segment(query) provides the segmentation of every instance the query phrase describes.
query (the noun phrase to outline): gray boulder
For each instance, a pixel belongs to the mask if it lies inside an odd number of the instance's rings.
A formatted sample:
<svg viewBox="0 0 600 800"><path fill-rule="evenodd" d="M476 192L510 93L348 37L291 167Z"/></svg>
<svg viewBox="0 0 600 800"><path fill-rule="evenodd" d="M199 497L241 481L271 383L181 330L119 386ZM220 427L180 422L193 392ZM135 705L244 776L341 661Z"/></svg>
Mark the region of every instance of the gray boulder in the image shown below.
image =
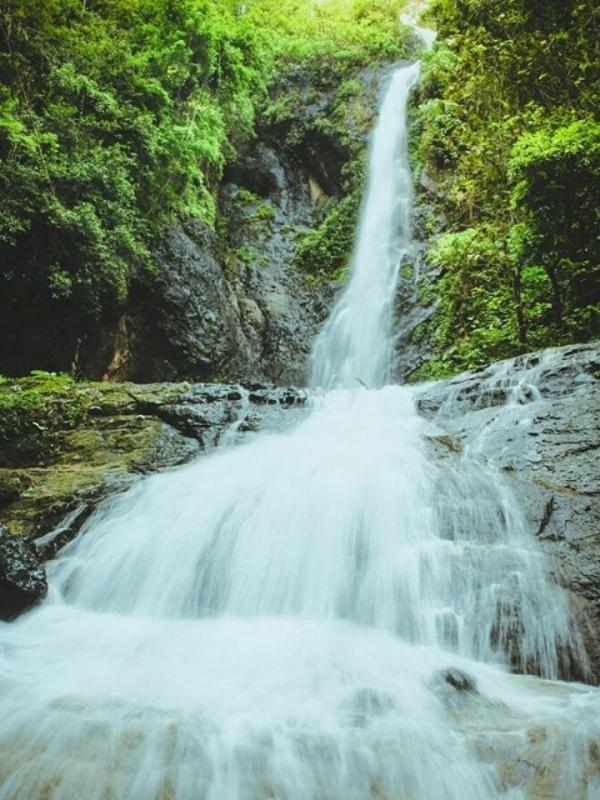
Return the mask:
<svg viewBox="0 0 600 800"><path fill-rule="evenodd" d="M0 619L10 621L34 606L44 598L47 592L47 582L44 569L39 562L35 545L21 537L11 535L4 526L0 526Z"/></svg>

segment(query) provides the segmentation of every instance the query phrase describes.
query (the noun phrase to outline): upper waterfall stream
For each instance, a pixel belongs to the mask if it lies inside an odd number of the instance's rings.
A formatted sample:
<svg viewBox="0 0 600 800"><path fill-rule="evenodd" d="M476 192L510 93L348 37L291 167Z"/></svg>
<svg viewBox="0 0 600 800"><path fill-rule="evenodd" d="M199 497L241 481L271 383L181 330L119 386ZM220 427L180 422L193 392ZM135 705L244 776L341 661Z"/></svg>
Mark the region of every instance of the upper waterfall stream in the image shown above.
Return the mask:
<svg viewBox="0 0 600 800"><path fill-rule="evenodd" d="M405 111L410 90L418 79L420 65L414 64L396 70L391 78L371 141L367 187L364 198L358 235L349 279L324 328L316 340L311 359L311 385L323 388L365 386L372 389L389 382L392 356L391 315L398 275L402 260L410 255L412 242L411 229L412 186L407 151L407 115Z"/></svg>
<svg viewBox="0 0 600 800"><path fill-rule="evenodd" d="M472 454L465 454L459 471L432 460L426 442L437 430L417 413L414 388L390 386L393 299L400 264L412 254L411 185L407 148L407 100L419 66L406 64L391 75L371 143L369 176L350 278L313 350L310 383L316 389L285 431L267 431L236 442L236 428L214 452L180 468L142 480L130 490L104 503L49 568L51 594L40 608L0 631L0 800L532 800L544 798L587 800L600 796L600 778L591 769L591 736L598 736L598 701L593 688L557 682L567 660L585 666L585 656L561 591L546 579L543 562L504 483ZM509 668L550 679L512 675Z"/></svg>

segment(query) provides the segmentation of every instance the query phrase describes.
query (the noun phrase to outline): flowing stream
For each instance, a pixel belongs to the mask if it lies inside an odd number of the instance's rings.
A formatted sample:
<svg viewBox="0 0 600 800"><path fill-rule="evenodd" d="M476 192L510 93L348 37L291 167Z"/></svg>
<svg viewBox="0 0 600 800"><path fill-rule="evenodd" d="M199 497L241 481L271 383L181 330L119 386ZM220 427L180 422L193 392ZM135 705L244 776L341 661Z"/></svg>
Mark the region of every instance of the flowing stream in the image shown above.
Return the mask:
<svg viewBox="0 0 600 800"><path fill-rule="evenodd" d="M592 758L600 708L593 688L556 681L567 658L585 668L585 656L560 591L545 579L544 565L504 484L473 457L452 470L432 460L426 441L432 427L416 412L415 389L390 385L391 311L399 266L411 253L411 182L407 156L406 109L409 91L418 78L418 65L400 66L391 76L371 143L369 176L350 279L313 349L309 403L283 432L267 431L236 442L236 428L219 449L178 469L146 479L100 507L78 536L49 567L51 594L41 607L17 622L0 627L0 799L5 800L509 800L544 798L591 800L600 796L600 780ZM552 680L512 675L508 667Z"/></svg>

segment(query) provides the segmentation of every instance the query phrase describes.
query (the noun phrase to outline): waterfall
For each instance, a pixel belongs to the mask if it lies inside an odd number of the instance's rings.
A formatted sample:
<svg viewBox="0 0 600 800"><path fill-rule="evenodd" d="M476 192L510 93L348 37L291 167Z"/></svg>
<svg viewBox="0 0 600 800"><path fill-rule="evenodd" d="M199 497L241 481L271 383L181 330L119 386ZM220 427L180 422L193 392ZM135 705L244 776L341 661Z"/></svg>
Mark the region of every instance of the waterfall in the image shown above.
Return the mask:
<svg viewBox="0 0 600 800"><path fill-rule="evenodd" d="M410 254L412 244L411 225L412 191L408 154L406 105L410 90L419 78L419 64L410 65L394 70L371 141L367 187L361 213L356 248L353 257L349 280L323 330L316 340L311 359L311 386L326 388L359 386L379 387L389 382L392 355L391 314L395 289L402 260Z"/></svg>
<svg viewBox="0 0 600 800"><path fill-rule="evenodd" d="M436 429L416 412L414 388L389 386L391 308L399 264L410 249L410 179L406 150L406 104L419 68L405 65L392 75L372 142L369 180L349 282L317 342L312 357L312 384L329 391L313 393L305 410L291 411L288 431L266 431L235 442L235 428L221 448L178 469L141 480L130 490L102 504L77 537L49 566L50 596L39 609L0 630L0 800L484 800L548 797L590 800L599 785L590 765L589 735L597 731L598 702L590 689L510 674L509 666L556 680L565 651L580 657L579 642L560 591L546 580L543 563L506 488L494 473L467 456L453 467L432 461L426 442ZM539 773L548 783L528 794Z"/></svg>

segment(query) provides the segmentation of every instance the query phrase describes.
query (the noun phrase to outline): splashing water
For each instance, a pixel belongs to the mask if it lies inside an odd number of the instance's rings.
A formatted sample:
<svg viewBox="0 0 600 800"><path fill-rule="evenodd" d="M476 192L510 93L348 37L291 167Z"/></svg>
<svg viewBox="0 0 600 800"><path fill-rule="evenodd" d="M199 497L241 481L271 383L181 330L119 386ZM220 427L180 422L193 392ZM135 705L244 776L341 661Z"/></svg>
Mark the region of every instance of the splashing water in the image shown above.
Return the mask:
<svg viewBox="0 0 600 800"><path fill-rule="evenodd" d="M372 144L371 174L350 281L316 345L312 362L313 384L333 390L315 395L286 432L260 434L235 445L235 425L222 449L174 471L151 477L102 506L49 568L52 593L42 607L0 631L0 799L7 800L482 800L548 797L591 800L600 789L591 743L600 736L599 705L593 689L510 675L506 664L556 679L563 651L583 659L562 595L545 580L543 566L506 488L477 461L466 457L452 467L432 461L424 441L436 431L416 412L414 390L405 387L355 388L357 378L374 387L384 383L389 370L389 318L398 266L410 244L410 180L406 157L406 101L418 67L408 65L393 74Z"/></svg>

